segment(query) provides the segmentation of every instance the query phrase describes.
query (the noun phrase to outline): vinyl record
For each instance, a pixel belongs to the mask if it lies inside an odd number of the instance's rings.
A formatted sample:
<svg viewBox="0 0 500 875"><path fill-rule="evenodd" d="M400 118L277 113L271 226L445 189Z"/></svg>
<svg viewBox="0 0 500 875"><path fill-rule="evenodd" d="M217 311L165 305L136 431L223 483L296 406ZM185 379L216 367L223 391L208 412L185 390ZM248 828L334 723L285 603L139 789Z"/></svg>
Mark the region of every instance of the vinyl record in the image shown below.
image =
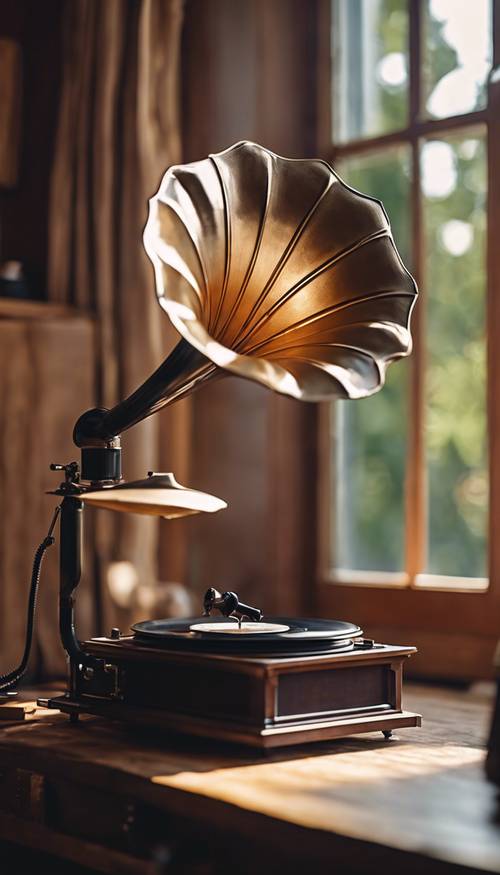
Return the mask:
<svg viewBox="0 0 500 875"><path fill-rule="evenodd" d="M234 619L219 617L193 617L180 620L176 619L152 620L136 623L132 628L134 632L134 640L138 643L158 646L170 649L179 649L199 652L250 653L262 655L279 653L288 654L337 651L353 649L354 640L363 634L359 626L345 621L302 618L273 617L264 619L266 623L289 627L288 631L262 634L249 630L242 634L236 634L228 629L228 633L224 634L223 625L229 625L230 629L234 629ZM191 628L200 624L205 625L216 623L218 627L216 634L206 631L196 631Z"/></svg>

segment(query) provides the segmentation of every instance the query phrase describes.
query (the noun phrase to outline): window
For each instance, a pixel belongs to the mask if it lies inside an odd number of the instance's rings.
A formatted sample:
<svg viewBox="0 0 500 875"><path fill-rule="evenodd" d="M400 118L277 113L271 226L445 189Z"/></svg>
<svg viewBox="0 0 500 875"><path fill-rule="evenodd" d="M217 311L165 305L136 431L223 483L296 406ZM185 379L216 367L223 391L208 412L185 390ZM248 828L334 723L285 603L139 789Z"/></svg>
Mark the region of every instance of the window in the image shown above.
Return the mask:
<svg viewBox="0 0 500 875"><path fill-rule="evenodd" d="M339 402L326 410L321 429L322 534L320 598L321 612L356 619L370 632L411 634L424 651L415 665L424 673L472 676L488 673L494 642L500 633L500 556L495 537L495 510L500 498L495 396L500 390L499 302L500 294L500 204L500 41L500 8L496 0L332 0L327 13L331 44L321 54L321 138L323 155L348 184L384 201L402 259L415 276L421 292L411 325L415 348L410 359L389 368L387 384L378 395L360 402ZM463 651L454 663L456 647Z"/></svg>

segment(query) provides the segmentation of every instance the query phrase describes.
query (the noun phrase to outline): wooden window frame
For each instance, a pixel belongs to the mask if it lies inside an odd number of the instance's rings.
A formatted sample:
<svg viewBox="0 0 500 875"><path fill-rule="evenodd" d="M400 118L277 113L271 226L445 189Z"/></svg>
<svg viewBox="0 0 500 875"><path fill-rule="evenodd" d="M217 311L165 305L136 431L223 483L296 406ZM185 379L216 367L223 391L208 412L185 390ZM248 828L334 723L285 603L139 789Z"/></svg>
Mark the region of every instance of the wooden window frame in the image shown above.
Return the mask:
<svg viewBox="0 0 500 875"><path fill-rule="evenodd" d="M372 153L379 148L407 144L411 147L412 175L411 202L414 255L413 271L421 292L412 322L414 349L410 362L410 434L406 474L406 572L401 574L353 572L341 578L330 570L329 554L331 526L331 480L330 405L322 405L318 422L319 444L318 510L319 532L317 584L315 606L320 615L356 620L368 633L381 640L418 644L420 653L412 662L416 674L456 678L490 677L494 650L500 635L500 542L494 524L500 517L500 404L494 402L500 395L500 346L494 337L500 338L500 249L497 238L500 231L500 166L494 169L495 155L500 157L500 0L493 0L493 70L488 87L487 108L446 119L420 119L421 93L421 46L423 1L409 0L409 39L410 81L408 126L401 130L336 145L332 143L331 58L331 0L320 0L318 39L318 153L334 166L340 158ZM425 289L422 284L423 240L420 182L419 144L424 136L449 134L480 125L487 127L487 299L486 303L488 376L487 385L490 496L489 501L489 587L479 589L472 579L451 579L444 579L420 573L426 538L423 420L424 404L424 380Z"/></svg>

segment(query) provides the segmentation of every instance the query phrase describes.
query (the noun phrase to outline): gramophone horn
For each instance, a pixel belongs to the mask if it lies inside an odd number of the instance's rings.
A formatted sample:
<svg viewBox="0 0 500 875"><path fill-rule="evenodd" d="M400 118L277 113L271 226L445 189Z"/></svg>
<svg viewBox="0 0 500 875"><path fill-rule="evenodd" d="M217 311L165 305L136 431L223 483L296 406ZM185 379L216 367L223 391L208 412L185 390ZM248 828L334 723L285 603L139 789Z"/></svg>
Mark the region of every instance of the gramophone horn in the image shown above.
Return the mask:
<svg viewBox="0 0 500 875"><path fill-rule="evenodd" d="M404 266L394 244L388 219L380 202L348 187L324 161L284 159L254 143L243 142L199 162L168 169L157 193L152 199L143 241L154 266L159 303L183 338L164 363L134 394L111 410L88 413L78 422L74 437L79 446L93 440L108 440L136 422L223 372L236 374L298 399L312 401L336 398L363 398L382 388L388 364L411 351L410 314L417 292L415 282Z"/></svg>

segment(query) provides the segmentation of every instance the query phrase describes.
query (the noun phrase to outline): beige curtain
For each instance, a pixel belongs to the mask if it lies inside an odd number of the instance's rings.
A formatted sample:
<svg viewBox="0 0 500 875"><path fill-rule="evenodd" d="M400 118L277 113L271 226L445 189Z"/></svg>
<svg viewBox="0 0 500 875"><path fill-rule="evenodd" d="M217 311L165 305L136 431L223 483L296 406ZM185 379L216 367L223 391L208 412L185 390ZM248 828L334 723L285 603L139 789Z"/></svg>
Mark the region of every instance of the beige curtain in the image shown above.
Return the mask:
<svg viewBox="0 0 500 875"><path fill-rule="evenodd" d="M51 188L49 260L49 287L53 300L66 303L95 312L98 337L96 403L108 408L131 392L159 364L178 337L166 325L155 298L152 268L142 247L142 232L147 216L147 200L156 190L165 168L180 160L178 88L182 0L72 0L65 5L64 50L61 105ZM129 606L133 601L134 579L152 586L157 576L158 525L153 518L103 512L87 512L93 526L100 575L110 583L115 605L109 598L109 587L104 587L104 623L131 620ZM127 480L141 476L158 465L159 417L152 417L123 436L124 474ZM130 564L116 567L112 563L118 559Z"/></svg>

